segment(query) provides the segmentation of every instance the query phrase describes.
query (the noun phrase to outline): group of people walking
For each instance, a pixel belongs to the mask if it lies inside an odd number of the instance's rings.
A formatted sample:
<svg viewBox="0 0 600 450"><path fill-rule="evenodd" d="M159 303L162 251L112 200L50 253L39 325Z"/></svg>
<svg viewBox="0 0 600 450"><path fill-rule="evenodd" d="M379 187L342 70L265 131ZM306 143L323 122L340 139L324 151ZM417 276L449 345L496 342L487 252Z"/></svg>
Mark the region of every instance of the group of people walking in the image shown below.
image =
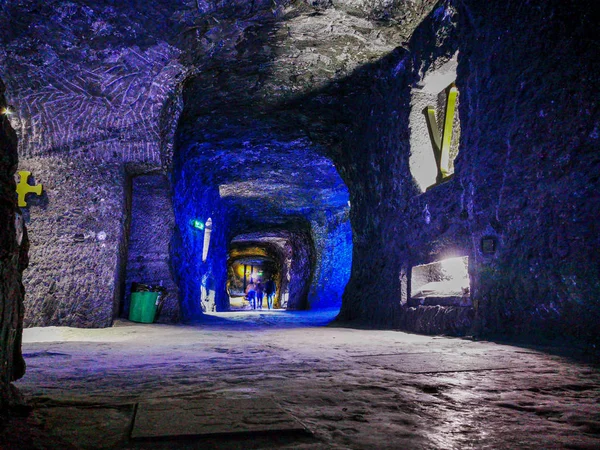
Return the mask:
<svg viewBox="0 0 600 450"><path fill-rule="evenodd" d="M262 309L263 305L263 300L266 293L268 310L273 309L273 302L276 290L275 282L271 278L263 285L259 279L255 284L251 278L250 282L247 286L246 291L246 297L249 302L252 309Z"/></svg>

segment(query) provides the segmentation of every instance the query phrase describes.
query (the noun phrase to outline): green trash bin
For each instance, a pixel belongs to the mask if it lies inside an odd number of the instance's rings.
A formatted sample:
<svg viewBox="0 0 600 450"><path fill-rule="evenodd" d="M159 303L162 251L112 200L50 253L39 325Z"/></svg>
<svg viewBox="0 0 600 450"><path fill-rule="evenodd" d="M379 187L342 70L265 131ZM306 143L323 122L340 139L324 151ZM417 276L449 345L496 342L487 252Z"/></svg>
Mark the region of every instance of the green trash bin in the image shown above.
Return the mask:
<svg viewBox="0 0 600 450"><path fill-rule="evenodd" d="M134 322L147 323L153 323L156 315L158 299L160 292L132 292L130 305L129 320Z"/></svg>

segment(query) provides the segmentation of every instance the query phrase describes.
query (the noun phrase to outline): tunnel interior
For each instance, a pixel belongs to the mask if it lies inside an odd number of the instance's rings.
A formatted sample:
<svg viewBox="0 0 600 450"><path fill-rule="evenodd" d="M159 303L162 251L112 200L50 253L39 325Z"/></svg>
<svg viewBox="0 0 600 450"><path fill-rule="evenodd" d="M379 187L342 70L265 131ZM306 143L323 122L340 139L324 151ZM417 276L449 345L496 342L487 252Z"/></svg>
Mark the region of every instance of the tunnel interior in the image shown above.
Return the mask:
<svg viewBox="0 0 600 450"><path fill-rule="evenodd" d="M318 145L287 130L269 114L256 110L257 98L238 98L236 108L224 108L216 88L207 95L207 82L211 79L206 72L187 81L182 94L183 107L176 131L176 142L172 177L174 181L173 202L177 228L172 253L177 281L181 295L181 311L184 319L198 318L202 313L227 311L241 307L239 297L234 308L231 303L232 293L239 294L250 281L266 283L267 276L273 276L277 287L276 306L286 310L301 310L340 307L342 294L350 274L352 241L349 219L349 193L332 160L324 155ZM244 264L248 273L244 282ZM207 236L210 219L210 241ZM235 80L236 73L227 75Z"/></svg>
<svg viewBox="0 0 600 450"><path fill-rule="evenodd" d="M120 2L0 1L1 210L0 299L5 312L3 323L1 401L14 397L8 385L23 373L19 346L22 327L107 328L129 320L134 282L160 288L159 324L193 323L211 320L207 316L249 309L244 297L249 283L274 278L276 313L334 310L337 323L356 327L393 329L433 335L528 337L577 340L593 350L600 346L600 226L599 106L593 93L600 91L597 26L592 1L507 2L498 0L330 1L278 0L186 1Z"/></svg>
<svg viewBox="0 0 600 450"><path fill-rule="evenodd" d="M277 285L281 285L280 271L275 263L272 259L259 257L255 258L243 258L235 259L229 267L227 284L230 303L228 307L232 310L240 310L249 309L251 306L246 294L249 285L259 281L263 287L267 280L272 280ZM286 305L281 303L280 296L275 299L274 309L284 309ZM283 292L279 295L285 295ZM261 308L265 305L261 304Z"/></svg>

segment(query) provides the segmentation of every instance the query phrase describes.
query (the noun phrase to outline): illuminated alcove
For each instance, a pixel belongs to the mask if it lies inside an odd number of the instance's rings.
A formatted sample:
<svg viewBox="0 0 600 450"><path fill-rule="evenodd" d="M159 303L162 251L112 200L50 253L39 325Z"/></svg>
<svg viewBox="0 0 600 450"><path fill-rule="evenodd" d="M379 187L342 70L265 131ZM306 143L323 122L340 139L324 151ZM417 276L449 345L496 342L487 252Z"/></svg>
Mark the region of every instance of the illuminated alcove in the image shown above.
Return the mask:
<svg viewBox="0 0 600 450"><path fill-rule="evenodd" d="M427 264L413 266L411 272L411 284L409 306L423 305L428 306L436 305L449 306L471 306L470 293L470 282L468 270L469 258L465 257L453 257Z"/></svg>
<svg viewBox="0 0 600 450"><path fill-rule="evenodd" d="M204 229L203 249L202 252L202 261L205 262L207 258L209 250L211 236L213 224L212 222L212 218L208 218L205 224Z"/></svg>
<svg viewBox="0 0 600 450"><path fill-rule="evenodd" d="M454 173L454 161L458 154L460 135L460 120L458 112L458 92L455 86L458 52L451 59L434 64L411 91L411 111L409 116L410 132L410 171L420 191L424 192L429 188L451 178Z"/></svg>

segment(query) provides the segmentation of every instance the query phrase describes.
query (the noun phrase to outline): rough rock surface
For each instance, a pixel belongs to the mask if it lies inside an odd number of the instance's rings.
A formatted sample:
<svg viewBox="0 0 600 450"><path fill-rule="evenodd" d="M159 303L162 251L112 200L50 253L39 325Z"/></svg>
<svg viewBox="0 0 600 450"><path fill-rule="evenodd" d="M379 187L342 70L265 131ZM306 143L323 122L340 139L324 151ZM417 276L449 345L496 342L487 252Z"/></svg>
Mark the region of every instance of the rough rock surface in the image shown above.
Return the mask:
<svg viewBox="0 0 600 450"><path fill-rule="evenodd" d="M309 309L332 308L339 308L342 303L342 296L349 280L352 260L352 231L349 219L349 209L341 209L336 213L327 211L311 223L312 240L315 248L315 266L313 279L308 296Z"/></svg>
<svg viewBox="0 0 600 450"><path fill-rule="evenodd" d="M106 4L81 0L73 2L55 1L2 2L0 66L18 114L11 119L20 137L20 154L34 165L36 179L50 188L61 184L60 168L49 162L54 171L42 173L46 158L63 158L73 163L72 172L87 172L87 164L144 164L147 170L171 167L176 126L180 127L181 148L210 140L213 148L226 147L238 154L242 167L271 166L271 172L257 172L256 180L240 185L234 160L224 160L224 166L232 166L225 178L231 204L262 211L265 202L246 202L244 193L257 193L256 200L277 194L262 217L274 222L290 213L285 204L304 217L307 206L320 215L347 202L346 190L330 162L321 157L316 171L305 169L320 158L312 155L318 149L298 131L303 118L293 115L274 124L273 115L260 112L267 107L295 97L348 74L363 62L375 60L403 42L434 2L368 2L353 0L334 3L294 1L232 1L215 3L191 1L153 1L142 8L130 3ZM34 281L28 295L28 324L77 324L84 326L108 325L116 307L113 291L93 288L90 296L71 286L63 291L73 299L73 306L48 299L42 284L61 277L74 249L64 252L60 239L45 240L47 232L32 226L36 242L46 241L43 248L31 255L34 266L43 267L48 253L56 270L44 271L44 281ZM226 302L223 279L224 265L210 262L198 272L191 267L178 269L184 317L195 317L202 287L182 286L181 280L196 276L203 280L218 279L215 301L223 308ZM31 208L31 222L46 225L58 222L65 210L73 210L88 202L85 190L75 190L58 205L57 196L48 191L58 208ZM116 274L105 285L121 285L118 275L126 250L120 248L119 258L95 258L98 274ZM245 226L227 233L222 222L217 229L225 234L214 242L215 253L225 256L227 240L247 230ZM95 179L85 186L116 189L112 182ZM339 298L341 284L328 288L322 276L318 284ZM210 148L203 163L211 169L220 162L211 160ZM181 224L173 242L187 242L181 234L187 225ZM101 319L87 320L90 310L102 310ZM72 311L74 319L65 321L62 311ZM320 243L338 238L314 235ZM173 266L186 258L173 253ZM120 170L123 184L130 165ZM81 229L76 234L86 234L96 230ZM179 120L184 104L188 112ZM234 211L234 220L245 215ZM88 297L94 297L94 305L88 305ZM116 227L106 233L115 237ZM279 152L282 164L274 162Z"/></svg>
<svg viewBox="0 0 600 450"><path fill-rule="evenodd" d="M469 214L468 227L471 236L474 274L473 295L477 302L479 328L492 332L525 334L537 331L552 337L563 332L597 345L600 337L600 256L595 249L600 241L600 229L597 219L600 215L600 156L597 151L600 140L600 106L598 97L588 94L600 90L600 61L597 57L598 41L595 25L598 17L592 2L552 2L532 8L504 7L488 8L476 2L462 10L462 28L473 27L472 32L463 37L467 44L459 63L457 85L464 94L461 109L465 152L460 162L459 182L464 196L463 206ZM481 253L481 238L488 235L496 236L500 247L492 259ZM507 26L505 19L516 16Z"/></svg>
<svg viewBox="0 0 600 450"><path fill-rule="evenodd" d="M568 8L556 1L533 7L501 2L441 4L414 32L406 52L374 65L372 94L353 102L352 116L366 118L366 122L353 128L335 161L350 190L354 239L354 266L342 309L342 318L394 324L404 316L397 300L406 294L402 273L410 280L410 267L454 256L468 256L472 292L478 332L517 334L538 333L549 338L565 333L597 344L599 304L599 256L594 249L600 237L596 219L600 211L597 146L600 117L597 99L587 95L600 87L595 31L590 5L572 2ZM429 74L459 51L456 84L460 93L461 145L453 179L422 193L410 173L409 119L411 92ZM483 253L483 238L492 239L497 248L491 253ZM383 296L374 308L370 299L379 292ZM366 286L367 273L376 274Z"/></svg>
<svg viewBox="0 0 600 450"><path fill-rule="evenodd" d="M510 345L486 341L420 335L386 330L357 330L329 326L315 327L315 323L325 324L327 317L312 311L290 312L220 312L197 326L153 326L136 324L92 331L59 327L26 329L24 333L24 352L31 356L31 373L16 385L31 398L34 409L30 423L38 425L38 440L47 444L44 448L112 449L116 448L159 449L187 448L192 449L272 448L289 450L406 449L425 450L468 449L597 449L600 445L600 406L598 402L599 368L574 360L578 355L573 349ZM140 442L129 441L135 403L155 402L186 410L197 401L210 401L211 410L220 408L222 418L231 415L230 403L238 400L229 433L218 437ZM234 432L243 427L246 401L275 402L311 430L312 435L277 434L238 436ZM64 441L61 446L41 439L44 432ZM168 416L156 428L169 424Z"/></svg>
<svg viewBox="0 0 600 450"><path fill-rule="evenodd" d="M143 175L135 177L131 180L131 220L128 243L125 288L122 316L127 318L129 313L131 287L134 282L142 283L154 286L161 286L167 291L162 297L162 307L158 318L158 322L177 322L180 318L177 286L174 282L169 263L171 238L174 228L174 219L169 179L161 174L156 175Z"/></svg>
<svg viewBox="0 0 600 450"><path fill-rule="evenodd" d="M23 210L31 233L30 266L24 275L26 290L25 304L26 308L25 326L46 326L56 324L67 324L84 327L102 327L111 325L114 314L114 307L122 281L119 272L126 218L125 186L126 180L122 166L117 163L75 160L66 158L48 157L20 160L20 169L32 171L36 183L44 186L43 196L28 195L28 206Z"/></svg>
<svg viewBox="0 0 600 450"><path fill-rule="evenodd" d="M28 239L26 230L23 226L23 221L17 219L21 216L17 204L14 176L17 165L17 140L16 136L3 109L7 106L4 95L5 86L0 79L0 140L0 419L3 419L5 409L14 405L20 400L11 382L21 378L25 372L25 363L21 353L21 344L23 324L23 297L22 272L27 266Z"/></svg>
<svg viewBox="0 0 600 450"><path fill-rule="evenodd" d="M66 198L31 208L32 236L36 243L51 232L34 224L56 224L63 213L89 203L88 188L110 191L110 251L122 256L125 244L118 234L127 220L122 199L126 176L160 169L171 174L175 223L171 255L183 319L199 318L206 297L220 310L227 309L226 279L229 244L237 236L305 222L312 262L308 304L336 304L349 270L340 319L364 322L372 326L416 326L420 312L407 311L412 267L453 256L468 256L475 324L477 332L567 334L592 342L598 339L600 285L597 218L600 211L597 147L600 123L597 99L590 94L599 88L595 7L593 0L543 3L456 1L233 1L219 2L154 0L141 8L135 3L104 4L87 0L30 2L2 1L0 72L17 113L10 121L19 134L21 157L32 162L36 179L54 189L47 198ZM427 128L414 124L418 93L458 52L455 83L459 90L460 144L453 178L428 190L416 180L414 134ZM34 318L47 309L48 323L63 323L64 312L72 311L73 324L107 326L114 314L116 289L103 288L88 306L87 293L73 289L73 306L47 299L42 284L59 278L72 257L56 234L31 259L39 267L47 255L62 255L33 287L29 301ZM119 286L120 256L111 258L101 252L94 269L108 285ZM190 220L214 223L208 259L202 260L203 235L190 229ZM77 183L60 191L60 160L72 166ZM70 246L79 262L93 248ZM91 166L100 164L102 174L83 181ZM483 239L493 243L493 252L483 252ZM347 232L348 199L352 241ZM79 273L85 284L99 281ZM331 278L339 263L341 276Z"/></svg>

